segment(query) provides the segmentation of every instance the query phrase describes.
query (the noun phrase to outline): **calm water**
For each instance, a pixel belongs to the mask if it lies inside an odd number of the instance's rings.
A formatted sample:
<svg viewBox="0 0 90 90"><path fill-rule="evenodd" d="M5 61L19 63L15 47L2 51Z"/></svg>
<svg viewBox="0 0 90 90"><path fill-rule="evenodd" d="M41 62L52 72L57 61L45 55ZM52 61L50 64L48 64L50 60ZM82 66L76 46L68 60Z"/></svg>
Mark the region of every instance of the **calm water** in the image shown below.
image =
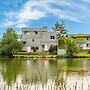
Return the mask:
<svg viewBox="0 0 90 90"><path fill-rule="evenodd" d="M52 60L53 59L49 60L19 60L3 58L0 58L0 90L90 90L90 61L88 58L87 60L85 59L80 60L80 59L73 59L66 60L68 59Z"/></svg>

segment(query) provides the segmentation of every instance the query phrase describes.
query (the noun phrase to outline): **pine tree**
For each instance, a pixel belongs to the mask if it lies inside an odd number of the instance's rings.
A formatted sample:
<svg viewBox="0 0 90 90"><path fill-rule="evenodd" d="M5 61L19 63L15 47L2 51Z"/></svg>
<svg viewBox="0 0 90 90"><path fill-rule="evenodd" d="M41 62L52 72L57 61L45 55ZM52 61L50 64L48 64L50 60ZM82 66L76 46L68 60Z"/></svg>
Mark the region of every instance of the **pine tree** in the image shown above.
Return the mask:
<svg viewBox="0 0 90 90"><path fill-rule="evenodd" d="M58 45L59 48L64 48L65 43L64 38L65 40L65 34L67 34L67 31L63 22L63 19L61 24L60 24L57 22L54 27L51 28L57 33Z"/></svg>

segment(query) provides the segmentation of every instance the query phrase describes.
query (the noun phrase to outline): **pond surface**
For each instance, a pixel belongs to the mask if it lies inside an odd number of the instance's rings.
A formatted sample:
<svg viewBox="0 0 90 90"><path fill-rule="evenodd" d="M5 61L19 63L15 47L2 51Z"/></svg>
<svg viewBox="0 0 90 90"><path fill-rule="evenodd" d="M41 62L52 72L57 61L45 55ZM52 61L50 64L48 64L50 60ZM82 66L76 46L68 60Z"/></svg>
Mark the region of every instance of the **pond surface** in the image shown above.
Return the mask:
<svg viewBox="0 0 90 90"><path fill-rule="evenodd" d="M30 60L16 59L0 58L0 90L90 90L90 59L61 59L57 60L53 59L49 60Z"/></svg>

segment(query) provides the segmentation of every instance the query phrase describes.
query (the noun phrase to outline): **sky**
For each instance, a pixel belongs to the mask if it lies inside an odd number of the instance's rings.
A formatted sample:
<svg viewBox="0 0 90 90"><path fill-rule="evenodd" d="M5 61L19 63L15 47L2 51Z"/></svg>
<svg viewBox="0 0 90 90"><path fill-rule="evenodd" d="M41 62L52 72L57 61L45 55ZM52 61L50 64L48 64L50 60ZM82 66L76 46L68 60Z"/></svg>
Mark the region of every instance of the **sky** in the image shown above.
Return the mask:
<svg viewBox="0 0 90 90"><path fill-rule="evenodd" d="M0 36L1 38L4 32L5 32L8 27L12 27L17 33L21 33L22 28L38 28L44 26L48 26L48 31L53 31L52 28L52 27L57 22L61 23L62 19L64 22L64 24L66 28L68 31L68 33L72 34L76 33L74 34L82 33L86 34L90 34L90 0L1 0L0 3Z"/></svg>

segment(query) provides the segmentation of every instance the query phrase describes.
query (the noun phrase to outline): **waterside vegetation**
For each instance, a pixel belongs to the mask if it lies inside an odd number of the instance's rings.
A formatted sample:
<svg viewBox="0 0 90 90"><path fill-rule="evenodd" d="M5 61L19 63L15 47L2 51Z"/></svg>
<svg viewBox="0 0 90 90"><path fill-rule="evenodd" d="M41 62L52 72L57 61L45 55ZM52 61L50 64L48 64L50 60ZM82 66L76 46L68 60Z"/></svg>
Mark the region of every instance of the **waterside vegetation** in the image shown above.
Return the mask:
<svg viewBox="0 0 90 90"><path fill-rule="evenodd" d="M23 43L20 41L18 41L18 36L16 32L11 28L8 28L5 33L4 33L0 43L0 49L1 55L6 56L12 57L13 56L13 52L17 52L21 50L23 46Z"/></svg>

